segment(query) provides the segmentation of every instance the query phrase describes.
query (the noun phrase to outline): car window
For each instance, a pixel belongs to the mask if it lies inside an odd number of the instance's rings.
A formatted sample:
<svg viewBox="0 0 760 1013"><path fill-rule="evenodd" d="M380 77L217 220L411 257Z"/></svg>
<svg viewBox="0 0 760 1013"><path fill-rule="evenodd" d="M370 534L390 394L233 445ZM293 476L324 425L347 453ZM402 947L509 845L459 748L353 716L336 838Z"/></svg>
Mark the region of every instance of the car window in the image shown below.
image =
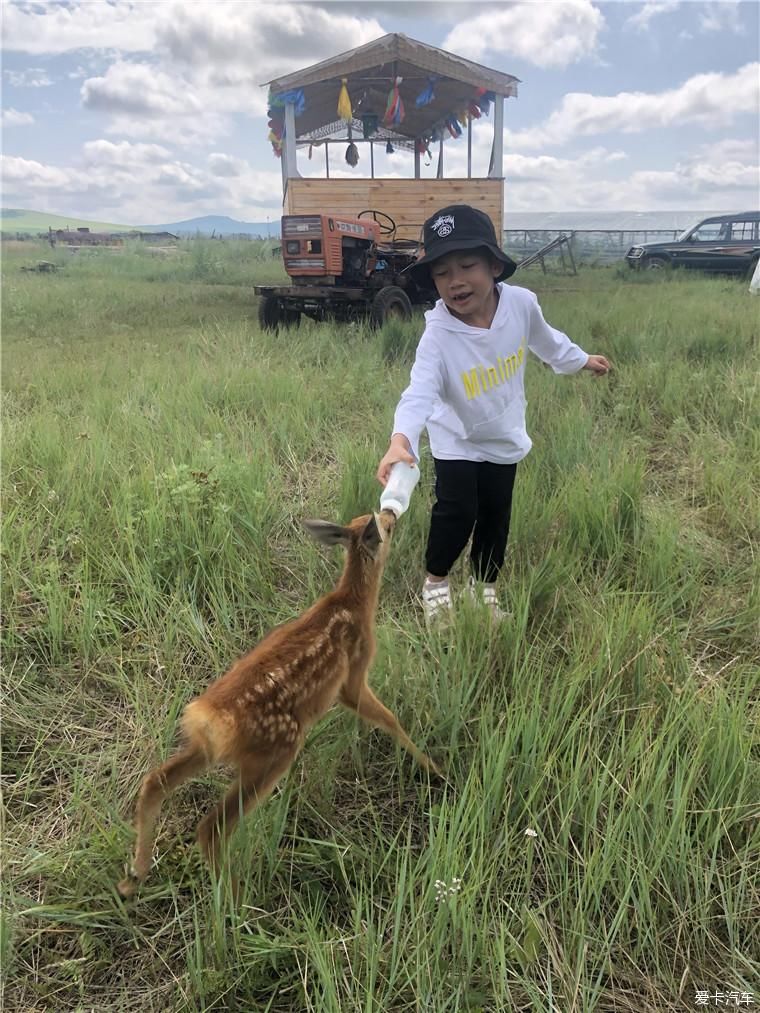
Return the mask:
<svg viewBox="0 0 760 1013"><path fill-rule="evenodd" d="M715 242L719 240L728 238L728 234L729 227L727 223L715 222L707 222L699 226L691 235L691 240L697 242Z"/></svg>
<svg viewBox="0 0 760 1013"><path fill-rule="evenodd" d="M731 240L740 240L751 241L757 237L757 222L749 220L737 220L731 223Z"/></svg>

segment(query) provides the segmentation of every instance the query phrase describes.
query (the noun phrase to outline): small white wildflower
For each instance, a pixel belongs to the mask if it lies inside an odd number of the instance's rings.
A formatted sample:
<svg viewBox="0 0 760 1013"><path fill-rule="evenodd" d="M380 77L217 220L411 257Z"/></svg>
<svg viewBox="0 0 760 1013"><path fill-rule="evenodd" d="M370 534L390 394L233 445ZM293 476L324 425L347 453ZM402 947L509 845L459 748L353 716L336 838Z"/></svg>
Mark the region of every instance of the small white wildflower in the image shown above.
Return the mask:
<svg viewBox="0 0 760 1013"><path fill-rule="evenodd" d="M537 832L531 828L527 828L524 832L524 836L534 838L538 836Z"/></svg>
<svg viewBox="0 0 760 1013"><path fill-rule="evenodd" d="M445 902L449 897L453 897L461 890L462 882L461 878L453 877L450 887L444 880L435 880L436 894L436 900L439 904Z"/></svg>

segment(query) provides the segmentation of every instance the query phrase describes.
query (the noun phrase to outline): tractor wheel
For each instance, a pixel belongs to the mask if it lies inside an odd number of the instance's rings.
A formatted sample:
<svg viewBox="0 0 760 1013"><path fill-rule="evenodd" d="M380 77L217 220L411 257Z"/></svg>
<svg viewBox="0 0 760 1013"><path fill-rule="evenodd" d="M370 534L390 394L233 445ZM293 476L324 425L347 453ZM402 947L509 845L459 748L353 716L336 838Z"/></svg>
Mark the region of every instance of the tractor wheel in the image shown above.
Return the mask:
<svg viewBox="0 0 760 1013"><path fill-rule="evenodd" d="M405 321L411 319L412 313L412 305L408 296L399 286L389 286L381 289L377 294L372 304L370 315L371 324L375 327L382 327L387 321L392 319Z"/></svg>
<svg viewBox="0 0 760 1013"><path fill-rule="evenodd" d="M258 318L260 327L265 330L277 330L281 327L298 327L301 315L298 311L283 309L277 296L268 295L260 299L258 311Z"/></svg>

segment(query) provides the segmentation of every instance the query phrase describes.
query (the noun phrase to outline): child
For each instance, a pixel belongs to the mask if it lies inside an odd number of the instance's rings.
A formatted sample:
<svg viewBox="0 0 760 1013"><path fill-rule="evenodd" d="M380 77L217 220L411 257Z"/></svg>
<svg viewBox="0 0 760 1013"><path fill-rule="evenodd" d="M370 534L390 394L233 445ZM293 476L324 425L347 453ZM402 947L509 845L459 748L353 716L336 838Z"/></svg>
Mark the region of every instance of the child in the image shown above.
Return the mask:
<svg viewBox="0 0 760 1013"><path fill-rule="evenodd" d="M487 606L495 618L503 618L494 587L505 557L516 467L532 446L525 427L524 369L529 349L558 373L574 373L584 368L604 376L611 366L603 355L589 355L545 322L535 295L528 290L503 284L517 266L499 247L492 222L486 214L468 205L451 205L440 210L424 224L424 255L408 269L418 283L433 282L440 298L426 315L426 327L418 345L409 383L396 408L390 445L379 465L376 477L385 486L391 466L398 461L412 463L419 458L419 437L426 426L436 471L436 501L433 507L426 553L426 577L421 595L426 619L441 619L452 607L447 576L472 534L470 593Z"/></svg>

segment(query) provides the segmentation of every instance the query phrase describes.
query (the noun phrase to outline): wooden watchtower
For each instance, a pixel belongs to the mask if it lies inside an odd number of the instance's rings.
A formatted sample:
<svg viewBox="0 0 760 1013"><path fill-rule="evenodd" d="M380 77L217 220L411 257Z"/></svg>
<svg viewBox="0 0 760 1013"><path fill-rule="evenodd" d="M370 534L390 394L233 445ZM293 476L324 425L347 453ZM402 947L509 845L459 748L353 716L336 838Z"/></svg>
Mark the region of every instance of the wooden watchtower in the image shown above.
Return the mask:
<svg viewBox="0 0 760 1013"><path fill-rule="evenodd" d="M281 153L284 214L330 213L354 216L367 209L375 209L394 218L398 238L419 239L423 221L445 204L466 203L479 207L492 218L497 236L502 236L504 208L503 159L503 125L504 97L516 96L519 79L395 33L312 66L269 82L271 140L276 151ZM491 159L487 176L472 176L472 120L492 123ZM409 151L409 178L375 176L376 149L385 150ZM447 178L444 173L444 148L455 143L467 147L467 176ZM317 151L324 147L324 178L300 173L297 152L305 147ZM438 158L435 178L421 176L421 157ZM346 162L349 144L354 146L350 156L361 159L361 168L349 172ZM337 109L342 94L344 115L349 102L350 118L342 118ZM403 102L404 114L399 116L398 98Z"/></svg>

